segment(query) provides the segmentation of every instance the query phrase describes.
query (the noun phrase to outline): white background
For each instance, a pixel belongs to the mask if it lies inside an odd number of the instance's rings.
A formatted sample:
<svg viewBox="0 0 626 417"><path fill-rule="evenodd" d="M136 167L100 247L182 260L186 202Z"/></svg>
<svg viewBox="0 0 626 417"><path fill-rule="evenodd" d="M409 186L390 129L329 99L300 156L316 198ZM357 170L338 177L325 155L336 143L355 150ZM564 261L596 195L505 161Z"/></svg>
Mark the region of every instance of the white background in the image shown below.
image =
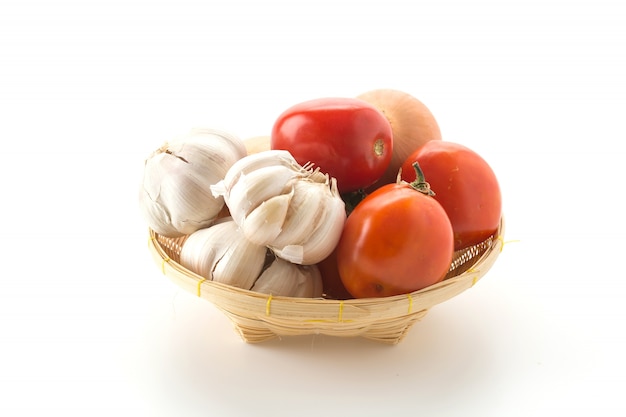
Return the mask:
<svg viewBox="0 0 626 417"><path fill-rule="evenodd" d="M144 1L138 0L66 1L2 0L0 7L0 220L0 413L9 417L62 411L64 415L96 416L297 415L552 416L580 410L584 415L615 416L624 414L626 287L623 259L626 80L626 13L619 1L385 1ZM472 289L430 311L397 347L362 340L316 336L279 339L259 345L246 345L213 305L178 289L161 272L148 253L146 228L137 210L137 190L144 158L164 141L199 126L226 128L244 138L268 134L277 115L294 103L323 96L352 96L383 86L403 90L422 100L434 112L446 140L461 142L485 156L500 178L507 220L506 245L494 268Z"/></svg>

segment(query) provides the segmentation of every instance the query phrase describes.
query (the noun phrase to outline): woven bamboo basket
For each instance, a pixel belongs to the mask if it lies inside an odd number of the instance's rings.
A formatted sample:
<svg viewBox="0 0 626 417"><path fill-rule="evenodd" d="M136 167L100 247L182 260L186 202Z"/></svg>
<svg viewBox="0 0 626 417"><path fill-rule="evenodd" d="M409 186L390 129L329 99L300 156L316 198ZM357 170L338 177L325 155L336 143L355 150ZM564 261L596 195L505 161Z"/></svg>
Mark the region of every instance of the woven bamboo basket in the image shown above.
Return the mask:
<svg viewBox="0 0 626 417"><path fill-rule="evenodd" d="M430 308L451 298L470 288L489 271L503 248L504 222L502 218L498 232L493 236L479 244L455 253L449 272L443 281L418 291L403 295L381 298L338 300L319 298L313 299L305 298L277 297L237 288L208 280L179 265L179 254L186 237L174 238L162 237L150 229L149 246L155 261L164 274L183 289L211 302L229 318L240 335L246 342L255 343L278 337L311 334L322 334L345 337L362 337L389 344L398 344L417 321L424 317Z"/></svg>

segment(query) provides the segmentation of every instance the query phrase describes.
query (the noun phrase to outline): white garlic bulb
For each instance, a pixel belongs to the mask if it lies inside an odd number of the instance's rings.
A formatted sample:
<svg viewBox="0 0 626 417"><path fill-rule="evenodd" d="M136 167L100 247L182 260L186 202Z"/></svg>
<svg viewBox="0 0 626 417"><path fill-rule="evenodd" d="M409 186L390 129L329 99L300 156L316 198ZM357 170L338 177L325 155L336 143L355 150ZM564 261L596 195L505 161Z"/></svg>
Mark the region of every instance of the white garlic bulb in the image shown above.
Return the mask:
<svg viewBox="0 0 626 417"><path fill-rule="evenodd" d="M229 217L221 219L211 226L197 231L189 235L182 247L180 254L180 264L191 271L210 280L245 289L250 289L254 285L264 266L267 250L265 246L255 245L244 237L236 223Z"/></svg>
<svg viewBox="0 0 626 417"><path fill-rule="evenodd" d="M267 269L264 270L255 283L251 290L258 292L277 296L315 298L321 297L323 293L323 284L320 272L316 265L298 265L279 258L275 258Z"/></svg>
<svg viewBox="0 0 626 417"><path fill-rule="evenodd" d="M333 251L339 240L346 218L345 206L337 189L336 180L316 170L299 165L288 151L265 151L240 159L229 169L224 180L212 187L215 196L223 196L235 222L239 224L245 236L254 243L270 247L276 255L291 262L304 265L315 264L326 258Z"/></svg>
<svg viewBox="0 0 626 417"><path fill-rule="evenodd" d="M143 180L139 195L139 200L141 211L150 228L163 236L176 237L188 234L210 225L224 206L224 198L213 196L210 186L222 180L231 166L246 155L246 149L242 140L229 133L211 129L192 129L189 133L164 145L153 153L145 162Z"/></svg>

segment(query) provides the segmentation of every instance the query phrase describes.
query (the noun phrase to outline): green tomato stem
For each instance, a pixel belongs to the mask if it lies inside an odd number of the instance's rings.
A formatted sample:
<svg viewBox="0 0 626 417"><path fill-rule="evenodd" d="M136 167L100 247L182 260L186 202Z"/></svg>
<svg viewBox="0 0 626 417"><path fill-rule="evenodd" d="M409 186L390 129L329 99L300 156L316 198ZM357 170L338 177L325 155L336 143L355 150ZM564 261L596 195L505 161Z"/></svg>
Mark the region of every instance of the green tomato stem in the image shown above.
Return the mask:
<svg viewBox="0 0 626 417"><path fill-rule="evenodd" d="M420 167L416 160L412 165L416 173L416 179L409 184L413 189L422 193L430 196L434 196L435 194L430 188L429 183L425 181L425 177L423 172Z"/></svg>

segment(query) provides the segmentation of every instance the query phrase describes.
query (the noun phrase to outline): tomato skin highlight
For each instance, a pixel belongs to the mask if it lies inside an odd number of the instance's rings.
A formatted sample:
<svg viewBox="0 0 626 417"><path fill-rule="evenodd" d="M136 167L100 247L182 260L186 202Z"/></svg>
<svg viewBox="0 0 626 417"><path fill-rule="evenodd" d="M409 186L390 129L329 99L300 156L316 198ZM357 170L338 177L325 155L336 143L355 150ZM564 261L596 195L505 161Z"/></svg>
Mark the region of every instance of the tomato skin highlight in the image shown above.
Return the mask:
<svg viewBox="0 0 626 417"><path fill-rule="evenodd" d="M347 219L342 236L337 247L337 261L339 273L343 284L350 294L356 298L383 297L409 293L439 282L444 278L450 267L453 251L453 236L451 224L445 212L436 200L414 189L408 184L387 184L366 197L355 209Z"/></svg>
<svg viewBox="0 0 626 417"><path fill-rule="evenodd" d="M450 219L454 232L455 250L460 250L484 241L495 233L499 226L502 213L502 199L499 184L494 171L482 157L474 151L463 145L445 141L431 141L417 148L407 159L402 167L402 179L406 181L414 181L416 172L410 166L417 161L435 194L434 198L441 204Z"/></svg>
<svg viewBox="0 0 626 417"><path fill-rule="evenodd" d="M393 148L392 128L389 122L380 111L373 106L359 99L329 97L311 100L294 105L283 112L274 123L271 135L271 149L279 149L288 150L301 165L311 162L323 172L337 179L338 188L341 193L351 192L369 186L378 180L386 170L391 160Z"/></svg>

